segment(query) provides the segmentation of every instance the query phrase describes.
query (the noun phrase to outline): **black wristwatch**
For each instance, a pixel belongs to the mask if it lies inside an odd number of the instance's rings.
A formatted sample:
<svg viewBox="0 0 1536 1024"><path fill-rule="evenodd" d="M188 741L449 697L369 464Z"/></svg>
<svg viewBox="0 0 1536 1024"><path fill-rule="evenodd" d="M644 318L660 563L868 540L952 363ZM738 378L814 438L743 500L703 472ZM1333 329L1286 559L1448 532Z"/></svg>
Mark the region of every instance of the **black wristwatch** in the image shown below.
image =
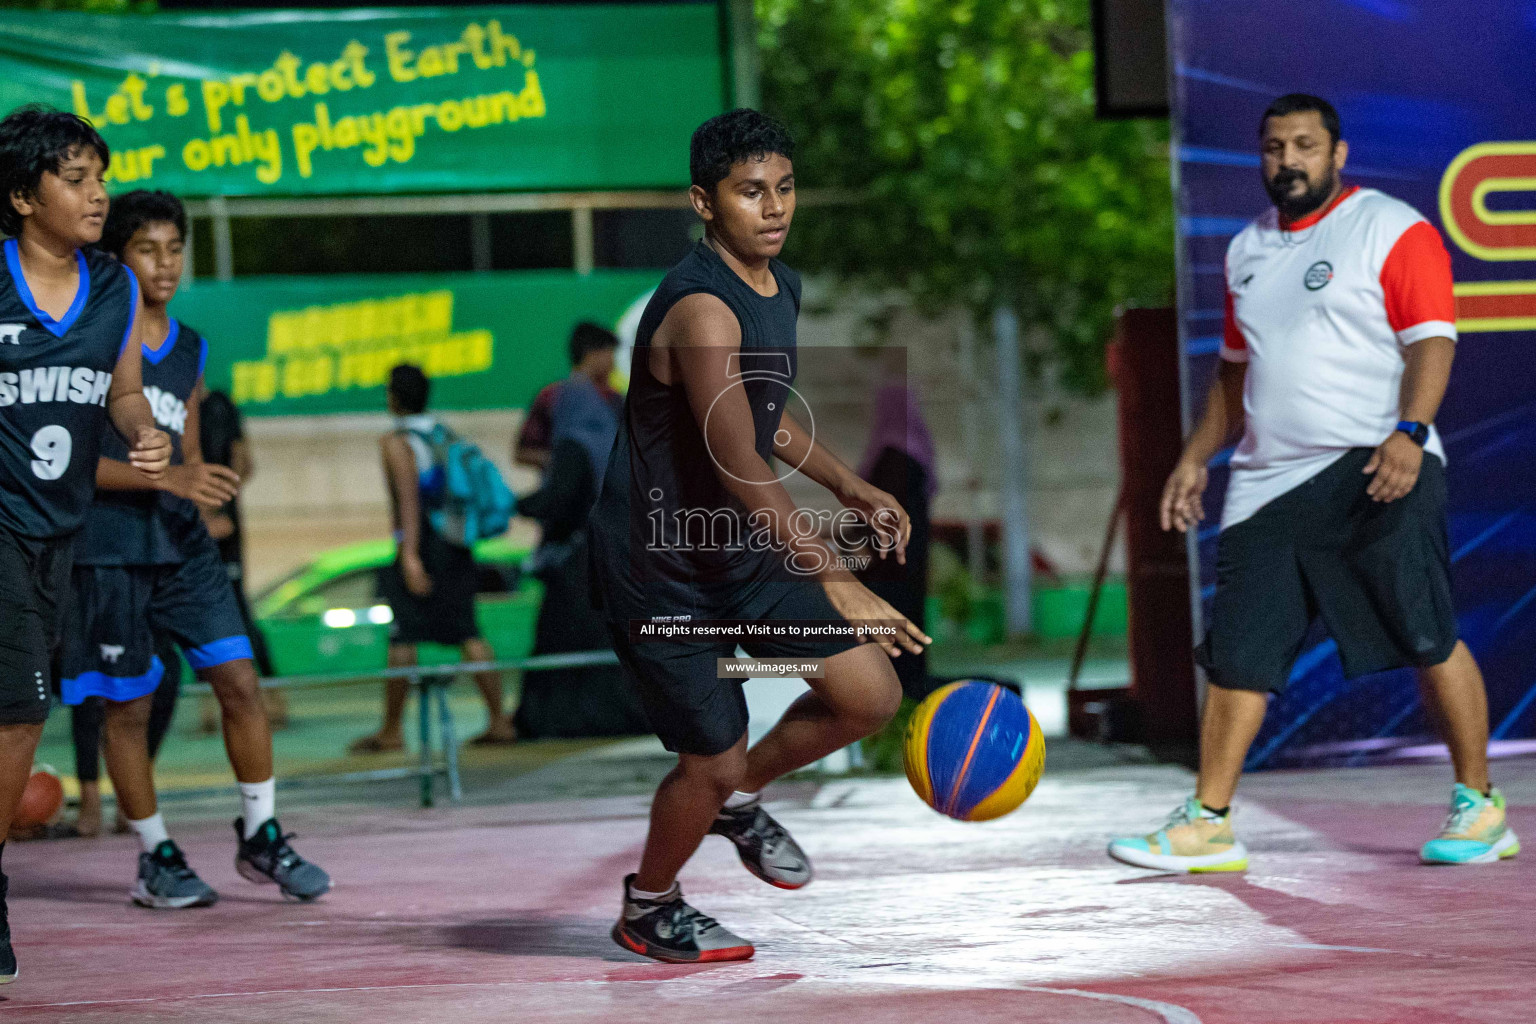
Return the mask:
<svg viewBox="0 0 1536 1024"><path fill-rule="evenodd" d="M1430 428L1428 424L1415 421L1400 421L1395 429L1404 433L1416 444L1422 448L1428 442Z"/></svg>

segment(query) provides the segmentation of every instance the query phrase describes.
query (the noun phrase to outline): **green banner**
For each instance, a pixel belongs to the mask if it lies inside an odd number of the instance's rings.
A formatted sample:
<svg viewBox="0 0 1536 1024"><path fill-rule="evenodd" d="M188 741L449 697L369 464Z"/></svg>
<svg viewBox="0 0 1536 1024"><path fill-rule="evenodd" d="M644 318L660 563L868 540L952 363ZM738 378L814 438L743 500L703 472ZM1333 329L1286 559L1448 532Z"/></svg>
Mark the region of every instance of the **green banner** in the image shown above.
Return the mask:
<svg viewBox="0 0 1536 1024"><path fill-rule="evenodd" d="M207 386L227 389L246 414L260 415L384 412L384 383L391 368L402 361L418 364L434 380L433 407L451 409L527 407L540 388L570 372L566 343L572 326L583 319L613 327L627 317L633 321L662 274L658 271L596 271L585 276L565 271L521 271L493 273L246 278L227 282L197 282L172 301L171 313L208 338Z"/></svg>
<svg viewBox="0 0 1536 1024"><path fill-rule="evenodd" d="M164 188L186 197L643 188L687 185L688 136L699 123L723 109L725 84L716 6L694 3L102 15L58 12L0 11L0 111L38 100L76 112L96 123L114 152L109 176L115 187Z"/></svg>

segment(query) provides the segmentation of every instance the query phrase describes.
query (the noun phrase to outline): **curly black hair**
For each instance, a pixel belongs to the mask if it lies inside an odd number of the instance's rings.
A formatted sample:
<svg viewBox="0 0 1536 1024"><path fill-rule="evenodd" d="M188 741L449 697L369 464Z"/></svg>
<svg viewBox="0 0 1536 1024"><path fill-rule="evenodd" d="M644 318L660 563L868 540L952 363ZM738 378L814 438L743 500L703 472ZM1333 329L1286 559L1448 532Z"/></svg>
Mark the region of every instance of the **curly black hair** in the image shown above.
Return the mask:
<svg viewBox="0 0 1536 1024"><path fill-rule="evenodd" d="M692 184L711 192L727 177L735 164L749 160L760 160L777 153L793 160L794 143L786 128L776 120L758 111L747 108L739 108L709 119L694 131L690 146L690 172Z"/></svg>
<svg viewBox="0 0 1536 1024"><path fill-rule="evenodd" d="M17 108L0 121L0 231L11 237L19 236L23 220L10 198L18 193L27 198L33 197L44 173L57 173L62 162L82 147L94 149L102 161L104 170L110 163L110 150L103 138L89 122L79 116L42 104L29 104Z"/></svg>
<svg viewBox="0 0 1536 1024"><path fill-rule="evenodd" d="M128 243L135 233L146 224L154 222L168 222L174 225L183 240L187 238L187 219L184 206L177 197L167 191L153 191L140 189L112 198L99 248L121 259Z"/></svg>

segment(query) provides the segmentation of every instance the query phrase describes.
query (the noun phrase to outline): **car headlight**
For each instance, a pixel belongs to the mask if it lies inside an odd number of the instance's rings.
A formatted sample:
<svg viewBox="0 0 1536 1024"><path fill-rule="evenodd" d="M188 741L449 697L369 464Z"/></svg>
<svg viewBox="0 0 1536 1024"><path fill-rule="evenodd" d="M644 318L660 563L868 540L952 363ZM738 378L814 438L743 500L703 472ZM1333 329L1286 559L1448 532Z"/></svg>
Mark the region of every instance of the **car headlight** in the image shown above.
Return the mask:
<svg viewBox="0 0 1536 1024"><path fill-rule="evenodd" d="M323 612L322 619L324 625L333 628L348 628L357 624L357 615L354 610L343 608L334 608Z"/></svg>

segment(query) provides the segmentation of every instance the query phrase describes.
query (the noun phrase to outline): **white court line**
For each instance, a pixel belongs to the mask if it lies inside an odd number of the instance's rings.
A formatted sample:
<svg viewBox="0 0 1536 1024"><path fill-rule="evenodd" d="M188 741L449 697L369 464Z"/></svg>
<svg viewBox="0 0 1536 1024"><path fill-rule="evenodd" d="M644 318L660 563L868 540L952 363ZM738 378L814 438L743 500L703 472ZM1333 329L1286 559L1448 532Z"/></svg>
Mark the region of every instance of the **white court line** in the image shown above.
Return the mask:
<svg viewBox="0 0 1536 1024"><path fill-rule="evenodd" d="M632 984L655 985L655 980L629 982L600 979L583 980L438 983L283 989L98 1000L87 1000L8 1006L9 1012L39 1009L137 1005L186 1001L289 995L311 995L443 989L461 990L472 989L524 988L545 985L593 987ZM949 976L917 975L907 974L899 978L837 978L806 975L805 981L926 988L944 990L995 991L1001 993L1016 991L1083 998L1126 1005L1158 1014L1166 1024L1204 1024L1194 1012L1175 1004L1129 996L1080 990L1018 984L1007 979L959 979ZM749 979L684 976L669 984L675 987L707 987L716 984L736 984Z"/></svg>

